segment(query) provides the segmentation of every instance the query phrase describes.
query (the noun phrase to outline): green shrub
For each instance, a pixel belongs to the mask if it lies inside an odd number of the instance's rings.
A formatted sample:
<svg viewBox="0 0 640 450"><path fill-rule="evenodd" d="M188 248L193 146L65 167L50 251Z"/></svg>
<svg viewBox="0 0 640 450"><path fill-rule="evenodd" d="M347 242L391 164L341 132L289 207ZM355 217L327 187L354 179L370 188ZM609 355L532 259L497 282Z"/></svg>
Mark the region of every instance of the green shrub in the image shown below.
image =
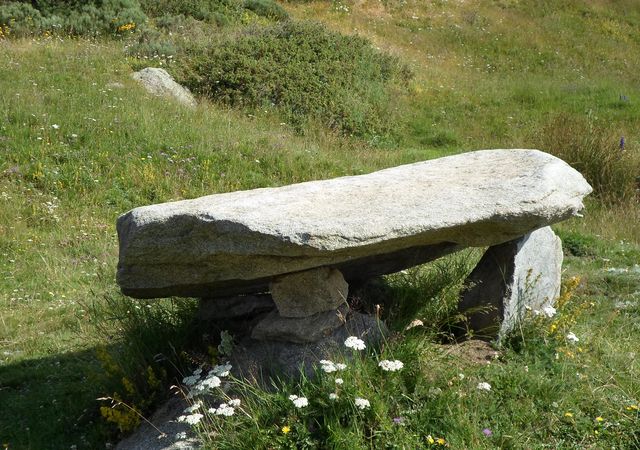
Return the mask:
<svg viewBox="0 0 640 450"><path fill-rule="evenodd" d="M258 15L264 17L277 21L289 20L289 16L284 8L272 0L245 0L244 7Z"/></svg>
<svg viewBox="0 0 640 450"><path fill-rule="evenodd" d="M122 32L134 29L140 24L146 22L146 17L136 0L96 0L88 1L66 0L35 0L31 2L6 2L0 5L0 25L7 25L15 35L22 35L47 31L60 31L77 35L92 35Z"/></svg>
<svg viewBox="0 0 640 450"><path fill-rule="evenodd" d="M191 48L189 61L178 76L193 91L228 105L253 108L277 108L288 123L300 131L310 119L318 119L331 129L344 133L377 139L391 134L396 126L391 101L391 89L398 83L405 83L410 76L408 70L394 58L374 49L368 41L359 37L347 36L332 32L317 24L287 21L273 26L247 29L233 35L224 37L215 45Z"/></svg>
<svg viewBox="0 0 640 450"><path fill-rule="evenodd" d="M151 17L174 16L180 16L191 17L198 20L214 23L221 25L227 22L231 16L236 16L241 8L239 3L234 0L140 0L143 11Z"/></svg>
<svg viewBox="0 0 640 450"><path fill-rule="evenodd" d="M537 136L535 140L540 149L553 154L564 160L577 170L581 172L594 189L594 195L607 203L616 203L636 200L638 196L637 191L637 178L640 174L640 159L637 152L630 147L623 151L620 147L621 132L612 127L597 122L589 117L584 118L562 114L552 118Z"/></svg>

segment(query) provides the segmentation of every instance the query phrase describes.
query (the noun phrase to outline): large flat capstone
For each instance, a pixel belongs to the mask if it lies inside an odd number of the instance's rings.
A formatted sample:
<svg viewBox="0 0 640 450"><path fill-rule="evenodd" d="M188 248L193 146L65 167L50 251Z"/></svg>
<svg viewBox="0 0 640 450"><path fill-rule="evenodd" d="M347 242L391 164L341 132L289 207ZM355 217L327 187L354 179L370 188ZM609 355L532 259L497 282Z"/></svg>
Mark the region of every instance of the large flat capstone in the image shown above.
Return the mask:
<svg viewBox="0 0 640 450"><path fill-rule="evenodd" d="M140 298L161 297L173 295L211 297L266 291L271 280L280 275L325 266L340 269L347 282L393 272L431 260L464 247L496 245L522 236L536 229L577 215L583 207L582 200L592 189L581 175L562 160L537 150L483 150L391 168L368 174L269 188L212 195L190 200L139 207L121 216L117 223L120 251L117 279L124 294Z"/></svg>

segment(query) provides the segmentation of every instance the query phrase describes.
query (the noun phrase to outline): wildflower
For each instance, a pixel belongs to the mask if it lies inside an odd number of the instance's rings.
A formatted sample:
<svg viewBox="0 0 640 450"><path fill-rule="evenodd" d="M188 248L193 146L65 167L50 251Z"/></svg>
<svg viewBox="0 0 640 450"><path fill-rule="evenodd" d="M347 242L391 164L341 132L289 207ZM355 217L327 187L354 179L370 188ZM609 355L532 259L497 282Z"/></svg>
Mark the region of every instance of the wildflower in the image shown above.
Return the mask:
<svg viewBox="0 0 640 450"><path fill-rule="evenodd" d="M223 364L225 365L217 365L209 372L209 376L214 375L218 377L225 377L229 375L231 368L232 370L232 365L228 364Z"/></svg>
<svg viewBox="0 0 640 450"><path fill-rule="evenodd" d="M329 399L332 400L336 400L340 397L335 393L330 393L329 395Z"/></svg>
<svg viewBox="0 0 640 450"><path fill-rule="evenodd" d="M239 407L241 403L241 400L239 399L233 399L229 400L228 404L233 407Z"/></svg>
<svg viewBox="0 0 640 450"><path fill-rule="evenodd" d="M57 130L58 129L61 127L57 124L53 124L52 127L52 128Z"/></svg>
<svg viewBox="0 0 640 450"><path fill-rule="evenodd" d="M215 414L217 415L232 416L235 412L233 407L224 403L223 403L219 405L219 407L215 410Z"/></svg>
<svg viewBox="0 0 640 450"><path fill-rule="evenodd" d="M185 384L187 386L193 386L198 381L200 377L197 375L192 375L184 378L183 379L183 384Z"/></svg>
<svg viewBox="0 0 640 450"><path fill-rule="evenodd" d="M564 417L571 418L573 417L573 414L570 412L565 412L564 415Z"/></svg>
<svg viewBox="0 0 640 450"><path fill-rule="evenodd" d="M196 402L191 406L186 408L183 412L189 414L199 409L202 405L202 403L200 402Z"/></svg>
<svg viewBox="0 0 640 450"><path fill-rule="evenodd" d="M637 411L639 410L639 406L637 405L630 405L625 408L629 411Z"/></svg>
<svg viewBox="0 0 640 450"><path fill-rule="evenodd" d="M426 439L429 444L434 444L435 442L435 441L431 435L428 435Z"/></svg>
<svg viewBox="0 0 640 450"><path fill-rule="evenodd" d="M175 438L176 440L180 440L188 438L186 432L183 431L183 432L176 433Z"/></svg>
<svg viewBox="0 0 640 450"><path fill-rule="evenodd" d="M395 424L399 425L403 423L404 419L401 417L394 417L393 420L394 424Z"/></svg>
<svg viewBox="0 0 640 450"><path fill-rule="evenodd" d="M485 382L480 382L479 384L478 382L477 388L478 390L487 391L491 391L491 386L489 383Z"/></svg>
<svg viewBox="0 0 640 450"><path fill-rule="evenodd" d="M580 340L579 339L573 332L569 332L566 336L566 339L572 343L576 343Z"/></svg>
<svg viewBox="0 0 640 450"><path fill-rule="evenodd" d="M482 430L482 432L485 436L489 437L493 435L492 430L486 428Z"/></svg>
<svg viewBox="0 0 640 450"><path fill-rule="evenodd" d="M331 373L336 371L338 370L336 366L332 361L328 360L321 360L320 362L322 370L327 373Z"/></svg>
<svg viewBox="0 0 640 450"><path fill-rule="evenodd" d="M436 438L436 442L439 446L440 445L444 446L446 443L445 439L443 438L438 438L437 440Z"/></svg>
<svg viewBox="0 0 640 450"><path fill-rule="evenodd" d="M554 316L555 315L557 311L556 310L553 306L549 305L548 305L544 307L543 307L542 311L546 316L550 318Z"/></svg>
<svg viewBox="0 0 640 450"><path fill-rule="evenodd" d="M359 398L355 398L355 404L359 409L364 410L370 408L370 403L367 399Z"/></svg>
<svg viewBox="0 0 640 450"><path fill-rule="evenodd" d="M286 435L287 434L291 431L291 428L288 426L283 426L281 429L282 433Z"/></svg>
<svg viewBox="0 0 640 450"><path fill-rule="evenodd" d="M345 381L341 378L337 378L336 377L335 382L338 385L342 385L344 382Z"/></svg>
<svg viewBox="0 0 640 450"><path fill-rule="evenodd" d="M363 340L360 339L355 336L350 336L345 340L344 345L349 348L360 351L361 350L365 350L366 346Z"/></svg>
<svg viewBox="0 0 640 450"><path fill-rule="evenodd" d="M620 140L619 145L620 150L624 150L625 144L625 140L624 136L621 136Z"/></svg>
<svg viewBox="0 0 640 450"><path fill-rule="evenodd" d="M342 363L336 363L335 366L337 369L338 370L345 370L347 368L346 364Z"/></svg>
<svg viewBox="0 0 640 450"><path fill-rule="evenodd" d="M603 417L599 416L595 418L595 421L598 422L602 422L604 421Z"/></svg>
<svg viewBox="0 0 640 450"><path fill-rule="evenodd" d="M378 365L383 369L381 370L393 372L401 370L403 368L403 364L401 361L397 360L392 361L388 360L381 360Z"/></svg>
<svg viewBox="0 0 640 450"><path fill-rule="evenodd" d="M216 376L209 376L199 384L206 389L210 389L218 387L221 385L221 379Z"/></svg>
<svg viewBox="0 0 640 450"><path fill-rule="evenodd" d="M185 416L184 415L179 417L178 420L180 422L185 422L189 424L190 425L196 425L203 417L203 415L198 413L197 413Z"/></svg>
<svg viewBox="0 0 640 450"><path fill-rule="evenodd" d="M295 395L290 395L289 398L293 403L296 408L302 408L308 406L308 399L304 397L299 397Z"/></svg>

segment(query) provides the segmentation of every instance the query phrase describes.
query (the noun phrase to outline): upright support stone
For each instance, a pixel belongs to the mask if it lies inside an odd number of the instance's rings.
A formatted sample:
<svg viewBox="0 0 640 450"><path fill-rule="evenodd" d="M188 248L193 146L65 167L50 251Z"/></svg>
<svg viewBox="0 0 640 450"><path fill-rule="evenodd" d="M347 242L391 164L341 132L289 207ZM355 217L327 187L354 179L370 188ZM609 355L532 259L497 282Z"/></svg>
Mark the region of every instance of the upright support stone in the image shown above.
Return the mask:
<svg viewBox="0 0 640 450"><path fill-rule="evenodd" d="M286 275L277 278L270 283L271 294L277 308L277 312L273 312L266 317L256 325L252 333L252 338L260 340L277 340L301 343L315 342L328 336L345 323L349 308L346 302L348 291L348 285L339 270L327 267L319 268Z"/></svg>
<svg viewBox="0 0 640 450"><path fill-rule="evenodd" d="M501 339L523 318L527 307L535 310L554 303L560 292L561 270L563 257L561 241L548 226L527 234L520 238L498 245L490 247L485 253L466 281L466 288L461 295L459 303L459 310L468 314L470 328L480 337L495 338Z"/></svg>
<svg viewBox="0 0 640 450"><path fill-rule="evenodd" d="M279 277L270 283L270 289L272 297L278 309L279 314L284 317L306 317L321 312L336 310L342 304L346 303L348 292L348 284L339 270L327 267L320 268L294 273Z"/></svg>

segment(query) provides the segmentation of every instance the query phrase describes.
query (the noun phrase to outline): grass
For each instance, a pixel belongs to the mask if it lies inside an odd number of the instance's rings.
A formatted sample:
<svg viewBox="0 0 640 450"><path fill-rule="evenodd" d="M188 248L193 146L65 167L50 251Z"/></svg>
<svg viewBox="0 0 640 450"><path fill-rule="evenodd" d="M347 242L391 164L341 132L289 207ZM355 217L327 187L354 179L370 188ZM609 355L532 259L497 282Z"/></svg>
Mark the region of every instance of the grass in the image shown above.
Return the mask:
<svg viewBox="0 0 640 450"><path fill-rule="evenodd" d="M0 284L0 404L12 406L0 419L0 441L15 449L99 448L117 439L117 428L101 419L97 398L126 390L120 376L110 376L97 355L99 348L121 357L121 369L132 378L143 378L156 353L165 352L182 372L191 366L189 349L207 352L202 336L167 333L188 325L189 302L176 310L170 302L156 306L159 317L122 299L114 282L117 248L114 224L118 215L135 206L208 194L359 173L473 149L541 146L541 135L563 136L564 125L555 119L563 113L572 123L606 125L597 149L617 147L620 136L625 136L629 155L638 154L640 99L637 58L640 15L636 2L481 1L476 3L398 1L349 3L327 2L291 2L283 4L293 19L315 18L337 31L361 34L410 65L415 75L407 94L396 95L393 106L403 121L396 146L379 147L364 139L336 135L317 123L310 123L302 134L285 124L277 111L232 109L203 99L195 111L147 95L128 75L141 61L125 55L126 41L41 36L16 40L0 38ZM584 219L573 219L555 227L566 243L565 278L578 274L582 280L573 304L586 305L569 328L580 338L581 353L546 332L531 332L520 345L505 349L493 364L475 365L438 344L452 317L456 288L474 261L452 259L387 279L391 294L385 312L399 337L380 350L404 361L407 370L391 376L408 398L397 399L385 385L373 354L350 368L353 385L374 404L370 415L354 416L354 422L329 423L337 448L365 448L398 443L398 448L427 445L426 436L443 437L454 448L638 448L638 414L627 408L640 402L637 348L639 278L632 269L640 259L640 207L628 196L614 205L590 199ZM267 442L269 437L292 445L308 431L298 428L284 436L279 429L295 417L286 395L302 391L325 393L326 381L285 387L280 394L256 393L254 412L263 418L263 433L255 442ZM478 381L489 381L493 392L486 396L475 389ZM404 326L416 317L427 325L404 332ZM166 370L168 383L176 370L167 362L153 367ZM406 418L405 427L392 426L397 413ZM542 150L554 151L556 142L551 139ZM134 307L116 311L111 302ZM481 434L483 427L493 430L491 439ZM317 412L304 417L319 421ZM433 397L432 386L443 392Z"/></svg>

